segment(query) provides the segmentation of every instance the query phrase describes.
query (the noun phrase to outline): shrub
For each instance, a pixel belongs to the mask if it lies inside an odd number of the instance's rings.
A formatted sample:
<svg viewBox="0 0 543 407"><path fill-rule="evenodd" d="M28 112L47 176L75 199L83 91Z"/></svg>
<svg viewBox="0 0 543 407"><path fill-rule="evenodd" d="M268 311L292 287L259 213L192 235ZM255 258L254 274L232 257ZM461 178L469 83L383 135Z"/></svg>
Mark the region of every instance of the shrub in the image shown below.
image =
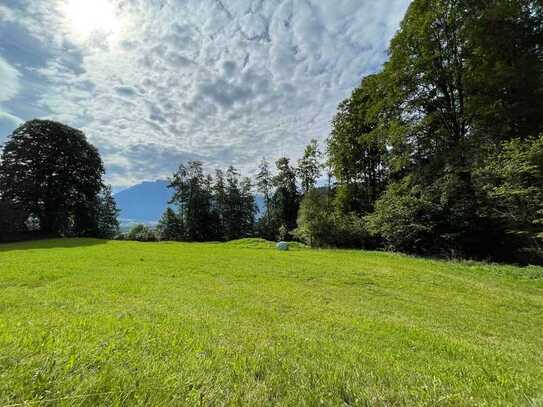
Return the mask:
<svg viewBox="0 0 543 407"><path fill-rule="evenodd" d="M395 184L390 186L386 193L376 202L375 212L365 217L366 226L371 234L381 238L389 250L420 254L425 254L434 252L437 242L435 218L435 214L438 210L433 203L424 197L413 193L405 184Z"/></svg>
<svg viewBox="0 0 543 407"><path fill-rule="evenodd" d="M329 202L326 191L314 189L308 192L304 197L301 204L298 216L298 228L292 233L295 237L311 247L339 247L366 248L371 245L368 232L367 232L362 218L353 213L341 214L333 209Z"/></svg>

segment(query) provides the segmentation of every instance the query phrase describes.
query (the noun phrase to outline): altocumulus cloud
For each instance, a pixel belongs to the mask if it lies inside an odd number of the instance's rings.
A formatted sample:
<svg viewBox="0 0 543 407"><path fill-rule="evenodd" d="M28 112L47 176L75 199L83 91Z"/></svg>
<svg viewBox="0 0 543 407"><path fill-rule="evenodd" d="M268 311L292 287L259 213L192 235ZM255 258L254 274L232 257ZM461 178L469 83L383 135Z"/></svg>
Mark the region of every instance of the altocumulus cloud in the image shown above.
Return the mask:
<svg viewBox="0 0 543 407"><path fill-rule="evenodd" d="M14 127L19 116L25 119L37 116L60 120L83 129L91 141L100 148L108 170L108 179L116 187L127 186L136 182L168 176L183 160L200 159L212 166L236 165L249 175L263 156L273 160L282 155L297 158L310 138L326 139L337 104L350 93L364 75L375 72L385 60L387 46L409 4L407 0L107 0L116 26L83 34L64 11L67 3L78 0L8 0L0 9L0 24L19 34L7 41L0 37L0 87L0 121L10 117ZM35 48L30 56L25 43Z"/></svg>

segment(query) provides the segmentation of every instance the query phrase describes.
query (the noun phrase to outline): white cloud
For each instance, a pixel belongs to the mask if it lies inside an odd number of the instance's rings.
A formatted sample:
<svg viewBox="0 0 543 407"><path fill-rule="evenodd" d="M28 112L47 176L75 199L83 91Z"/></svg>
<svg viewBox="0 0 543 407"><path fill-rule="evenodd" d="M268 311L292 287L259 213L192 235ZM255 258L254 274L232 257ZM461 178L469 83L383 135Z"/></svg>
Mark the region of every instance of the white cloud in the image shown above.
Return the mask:
<svg viewBox="0 0 543 407"><path fill-rule="evenodd" d="M12 10L4 6L0 5L0 21L9 22L16 20L14 14Z"/></svg>
<svg viewBox="0 0 543 407"><path fill-rule="evenodd" d="M23 120L9 113L0 111L0 144L18 127L23 123Z"/></svg>
<svg viewBox="0 0 543 407"><path fill-rule="evenodd" d="M59 27L51 26L43 35L48 44L56 44L60 54L37 72L51 84L38 102L52 117L83 128L91 140L100 148L108 166L110 180L119 185L165 176L180 163L171 161L193 157L203 159L213 165L235 165L250 173L262 156L274 159L283 154L296 159L310 138L325 139L329 132L329 125L338 103L350 93L364 75L375 71L385 59L385 51L410 0L231 0L227 1L213 0L110 0L115 3L121 29L113 40L76 42L56 11L50 19ZM47 0L33 0L32 4L39 3L27 24L34 18L35 24L47 11ZM66 60L63 43L77 43L78 53Z"/></svg>
<svg viewBox="0 0 543 407"><path fill-rule="evenodd" d="M11 99L16 96L19 91L20 87L19 82L20 75L18 71L0 56L0 102L5 102Z"/></svg>

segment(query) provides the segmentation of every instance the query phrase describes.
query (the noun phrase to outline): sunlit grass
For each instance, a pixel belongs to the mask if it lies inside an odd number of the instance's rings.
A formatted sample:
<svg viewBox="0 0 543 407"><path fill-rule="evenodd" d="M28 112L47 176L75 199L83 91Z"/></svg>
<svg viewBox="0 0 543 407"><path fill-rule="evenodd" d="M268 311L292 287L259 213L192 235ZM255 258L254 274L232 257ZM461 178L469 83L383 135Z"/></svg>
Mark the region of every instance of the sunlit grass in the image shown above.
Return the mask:
<svg viewBox="0 0 543 407"><path fill-rule="evenodd" d="M220 244L139 243L86 240L58 240L0 246L0 405L40 402L46 405L363 405L541 405L543 401L543 269L429 261L390 254L347 251L314 251L298 247L288 252L275 251L272 244L257 240Z"/></svg>

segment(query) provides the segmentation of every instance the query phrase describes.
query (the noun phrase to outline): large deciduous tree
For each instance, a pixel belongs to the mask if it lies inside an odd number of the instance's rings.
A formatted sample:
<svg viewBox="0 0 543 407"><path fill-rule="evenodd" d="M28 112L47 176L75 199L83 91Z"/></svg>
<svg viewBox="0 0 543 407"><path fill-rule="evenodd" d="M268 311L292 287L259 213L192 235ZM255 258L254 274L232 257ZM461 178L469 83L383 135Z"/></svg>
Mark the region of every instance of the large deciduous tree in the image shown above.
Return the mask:
<svg viewBox="0 0 543 407"><path fill-rule="evenodd" d="M382 130L383 124L378 123L383 114L381 105L383 96L383 75L373 75L364 79L359 87L352 93L351 97L342 102L332 123L332 133L328 140L329 163L336 178L339 190L336 199L336 204L342 213L354 212L361 214L372 210L376 201L386 186L386 181L388 174L386 159L386 146L387 140L384 136Z"/></svg>
<svg viewBox="0 0 543 407"><path fill-rule="evenodd" d="M0 193L3 199L24 210L28 215L38 219L41 231L46 234L55 234L96 235L98 225L96 205L99 194L103 187L102 177L104 168L97 149L90 144L82 132L57 122L45 120L32 120L16 129L3 148L0 166Z"/></svg>

